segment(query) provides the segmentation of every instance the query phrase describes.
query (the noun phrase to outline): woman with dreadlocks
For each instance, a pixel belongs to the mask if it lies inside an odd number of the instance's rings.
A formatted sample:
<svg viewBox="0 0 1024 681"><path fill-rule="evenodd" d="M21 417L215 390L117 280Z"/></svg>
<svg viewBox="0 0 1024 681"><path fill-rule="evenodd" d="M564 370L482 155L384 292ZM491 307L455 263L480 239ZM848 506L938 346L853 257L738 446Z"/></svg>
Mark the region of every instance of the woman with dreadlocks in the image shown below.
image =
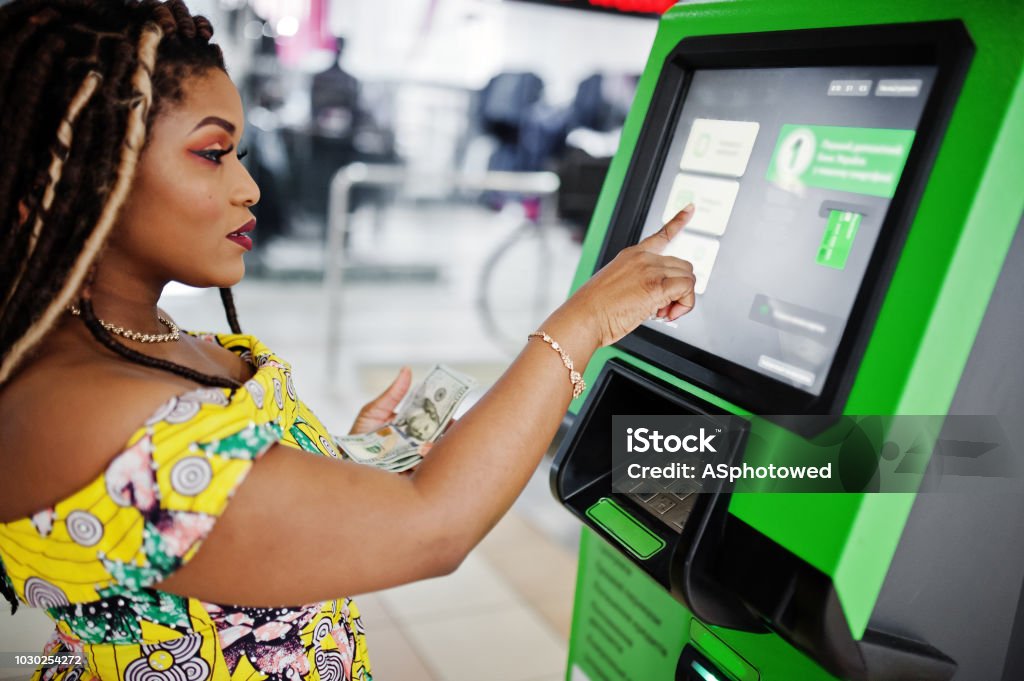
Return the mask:
<svg viewBox="0 0 1024 681"><path fill-rule="evenodd" d="M692 207L638 246L628 248L550 316L496 385L443 437L412 476L400 476L340 458L326 428L296 395L289 365L238 326L229 289L243 276L258 189L238 159L244 116L207 19L191 15L181 0L17 0L0 8L0 124L6 151L0 170L0 584L8 601L45 609L56 625L44 653L80 653L83 663L38 669L41 679L371 679L359 610L344 594L362 593L451 572L510 506L544 453L572 396L584 388L578 372L597 348L619 339L652 314L676 319L693 307L693 277L689 263L657 253L689 219ZM156 303L169 281L220 289L231 333L184 333ZM388 421L411 380L404 370L392 386L360 412L352 432L367 432Z"/></svg>

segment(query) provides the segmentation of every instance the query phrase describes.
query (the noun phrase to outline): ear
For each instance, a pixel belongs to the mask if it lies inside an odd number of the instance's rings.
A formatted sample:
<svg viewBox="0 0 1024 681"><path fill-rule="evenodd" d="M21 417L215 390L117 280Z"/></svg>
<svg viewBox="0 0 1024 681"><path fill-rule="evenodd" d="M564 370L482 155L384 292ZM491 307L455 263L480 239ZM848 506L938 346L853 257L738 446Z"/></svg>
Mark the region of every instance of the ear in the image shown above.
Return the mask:
<svg viewBox="0 0 1024 681"><path fill-rule="evenodd" d="M19 220L19 226L23 224L26 221L29 214L29 209L23 200L19 200L18 204Z"/></svg>

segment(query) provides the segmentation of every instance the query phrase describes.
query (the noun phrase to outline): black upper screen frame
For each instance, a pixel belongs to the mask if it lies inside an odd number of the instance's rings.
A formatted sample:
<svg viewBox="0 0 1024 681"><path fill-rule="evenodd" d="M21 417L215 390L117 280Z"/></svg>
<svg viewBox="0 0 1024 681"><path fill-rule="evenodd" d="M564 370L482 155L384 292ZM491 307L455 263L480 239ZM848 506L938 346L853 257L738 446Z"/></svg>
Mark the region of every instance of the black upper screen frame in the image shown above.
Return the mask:
<svg viewBox="0 0 1024 681"><path fill-rule="evenodd" d="M934 65L938 69L905 165L820 395L812 394L643 325L616 344L631 354L649 361L741 407L762 415L839 414L844 406L919 201L974 52L974 45L961 21L951 21L800 30L684 38L668 56L661 71L599 256L598 269L612 260L618 252L638 241L695 70L798 67Z"/></svg>

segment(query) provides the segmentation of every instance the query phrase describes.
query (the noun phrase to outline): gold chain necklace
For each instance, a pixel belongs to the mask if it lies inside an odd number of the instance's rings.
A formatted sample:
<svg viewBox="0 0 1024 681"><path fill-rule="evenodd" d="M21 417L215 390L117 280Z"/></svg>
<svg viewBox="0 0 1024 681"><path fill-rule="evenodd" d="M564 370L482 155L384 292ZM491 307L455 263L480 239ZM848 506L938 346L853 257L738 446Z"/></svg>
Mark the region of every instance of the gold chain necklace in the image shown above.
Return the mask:
<svg viewBox="0 0 1024 681"><path fill-rule="evenodd" d="M112 333L137 342L146 343L174 342L179 340L180 336L180 329L173 322L158 314L158 320L169 329L169 333L161 334L148 334L126 329L100 319L99 322L106 330ZM80 311L77 307L72 305L67 309L75 316L80 316Z"/></svg>

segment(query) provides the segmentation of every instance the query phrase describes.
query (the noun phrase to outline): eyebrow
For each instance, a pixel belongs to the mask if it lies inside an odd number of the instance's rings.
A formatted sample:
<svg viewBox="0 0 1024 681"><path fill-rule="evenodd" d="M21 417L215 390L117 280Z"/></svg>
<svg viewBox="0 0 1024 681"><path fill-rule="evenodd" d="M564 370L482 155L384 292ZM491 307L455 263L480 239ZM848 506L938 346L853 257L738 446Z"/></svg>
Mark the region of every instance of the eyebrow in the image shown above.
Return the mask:
<svg viewBox="0 0 1024 681"><path fill-rule="evenodd" d="M207 125L216 125L224 129L230 134L234 134L236 129L235 125L219 117L213 116L208 116L203 119L194 127L190 133L195 131Z"/></svg>

